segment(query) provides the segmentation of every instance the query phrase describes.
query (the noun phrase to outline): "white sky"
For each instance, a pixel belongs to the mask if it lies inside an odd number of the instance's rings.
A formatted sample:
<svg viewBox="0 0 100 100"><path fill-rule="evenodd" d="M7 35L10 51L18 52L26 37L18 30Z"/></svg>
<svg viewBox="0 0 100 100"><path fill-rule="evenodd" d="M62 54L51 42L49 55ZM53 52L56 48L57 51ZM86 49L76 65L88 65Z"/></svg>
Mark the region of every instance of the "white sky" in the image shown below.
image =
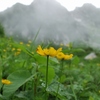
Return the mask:
<svg viewBox="0 0 100 100"><path fill-rule="evenodd" d="M62 4L60 5L62 5L68 9L66 10L69 10L70 11L75 9L75 7L80 7L85 3L91 3L95 6L100 8L100 1L98 0L56 0ZM2 11L8 8L9 7L10 7L16 3L18 2L28 5L34 0L0 0L0 11Z"/></svg>

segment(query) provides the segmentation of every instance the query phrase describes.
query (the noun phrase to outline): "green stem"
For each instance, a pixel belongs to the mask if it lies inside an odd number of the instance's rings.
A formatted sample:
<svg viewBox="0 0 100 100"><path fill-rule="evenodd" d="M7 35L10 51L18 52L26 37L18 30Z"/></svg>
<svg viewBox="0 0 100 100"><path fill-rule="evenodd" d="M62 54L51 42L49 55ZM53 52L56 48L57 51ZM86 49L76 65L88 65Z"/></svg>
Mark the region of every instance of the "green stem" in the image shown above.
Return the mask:
<svg viewBox="0 0 100 100"><path fill-rule="evenodd" d="M36 74L35 78L34 81L34 96L36 96L37 92L37 85L38 79L38 75ZM36 73L38 72L38 66L36 66Z"/></svg>
<svg viewBox="0 0 100 100"><path fill-rule="evenodd" d="M3 95L3 91L4 83L1 88L0 93L1 94Z"/></svg>
<svg viewBox="0 0 100 100"><path fill-rule="evenodd" d="M49 56L47 56L47 60L46 71L46 84L45 88L46 96L46 100L47 100L47 94L46 90L48 85L48 68Z"/></svg>
<svg viewBox="0 0 100 100"><path fill-rule="evenodd" d="M46 72L46 87L44 88L47 88L48 82L48 68L49 56L47 56L47 61Z"/></svg>
<svg viewBox="0 0 100 100"><path fill-rule="evenodd" d="M59 81L61 81L61 76L63 72L63 58L61 61L60 72L60 76L58 77L60 77ZM56 100L57 100L57 98L60 86L60 82L59 82L56 95Z"/></svg>

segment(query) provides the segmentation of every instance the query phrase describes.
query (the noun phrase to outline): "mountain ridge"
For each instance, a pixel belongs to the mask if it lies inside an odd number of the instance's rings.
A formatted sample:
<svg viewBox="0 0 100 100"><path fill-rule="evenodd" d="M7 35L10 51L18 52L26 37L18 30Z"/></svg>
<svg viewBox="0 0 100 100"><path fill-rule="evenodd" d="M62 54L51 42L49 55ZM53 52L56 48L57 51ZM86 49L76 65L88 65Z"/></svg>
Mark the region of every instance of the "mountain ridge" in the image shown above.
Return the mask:
<svg viewBox="0 0 100 100"><path fill-rule="evenodd" d="M51 40L57 43L63 42L65 44L69 42L72 42L77 40L85 43L91 45L91 41L93 41L93 37L95 37L90 35L95 33L96 35L97 36L100 31L100 22L99 17L100 16L98 13L100 13L100 9L97 8L91 4L85 4L81 7L77 8L73 11L69 11L59 3L55 0L34 0L30 5L26 5L28 6L18 3L16 4L10 8L1 13L0 11L0 20L3 24L5 28L7 34L5 35L11 35L17 38L19 37L20 39L24 38L30 40L32 40L40 28L40 31L37 40L45 42L46 41L51 41ZM94 15L98 14L97 16Z"/></svg>

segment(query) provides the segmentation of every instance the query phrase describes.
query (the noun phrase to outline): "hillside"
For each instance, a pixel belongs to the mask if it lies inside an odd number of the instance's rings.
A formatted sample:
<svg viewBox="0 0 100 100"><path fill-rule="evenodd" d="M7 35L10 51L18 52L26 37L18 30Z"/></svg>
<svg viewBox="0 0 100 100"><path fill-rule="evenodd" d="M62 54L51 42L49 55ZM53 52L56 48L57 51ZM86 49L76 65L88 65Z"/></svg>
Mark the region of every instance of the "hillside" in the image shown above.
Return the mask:
<svg viewBox="0 0 100 100"><path fill-rule="evenodd" d="M81 41L85 43L86 45L87 43L91 46L97 46L100 41L97 39L95 41L94 36L95 38L99 38L100 26L100 9L90 4L85 4L81 7L77 8L73 11L70 12L59 3L55 0L34 0L31 4L27 6L19 3L16 4L12 7L0 13L0 20L3 24L5 28L6 32L6 35L10 35L15 37L15 38L32 40L37 33L40 28L39 34L37 40L40 41L47 42L52 40L53 41L56 43L62 43L60 42L67 44L65 43L76 41ZM94 41L95 44L94 45L92 41Z"/></svg>

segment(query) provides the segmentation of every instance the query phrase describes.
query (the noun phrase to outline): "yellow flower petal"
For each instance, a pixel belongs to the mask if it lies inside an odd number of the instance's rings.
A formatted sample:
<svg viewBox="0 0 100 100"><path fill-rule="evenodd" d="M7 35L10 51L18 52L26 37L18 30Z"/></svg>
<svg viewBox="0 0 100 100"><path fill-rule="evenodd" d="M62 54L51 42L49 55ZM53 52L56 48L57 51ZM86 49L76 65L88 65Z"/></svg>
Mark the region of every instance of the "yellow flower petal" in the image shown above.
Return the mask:
<svg viewBox="0 0 100 100"><path fill-rule="evenodd" d="M45 55L43 50L42 49L40 45L39 45L37 49L37 53L43 56Z"/></svg>
<svg viewBox="0 0 100 100"><path fill-rule="evenodd" d="M46 57L47 56L49 55L49 49L45 48L47 49L43 49L43 51Z"/></svg>
<svg viewBox="0 0 100 100"><path fill-rule="evenodd" d="M64 60L70 60L73 56L73 54L67 55L67 53L64 57Z"/></svg>
<svg viewBox="0 0 100 100"><path fill-rule="evenodd" d="M12 83L11 81L6 79L2 79L2 83L8 85Z"/></svg>
<svg viewBox="0 0 100 100"><path fill-rule="evenodd" d="M49 50L49 55L53 57L56 56L57 52L53 47L50 47Z"/></svg>
<svg viewBox="0 0 100 100"><path fill-rule="evenodd" d="M64 53L62 52L58 52L56 56L59 60L60 58L60 60L64 58Z"/></svg>
<svg viewBox="0 0 100 100"><path fill-rule="evenodd" d="M62 48L58 48L60 49L57 49L57 53L61 52L62 50Z"/></svg>

